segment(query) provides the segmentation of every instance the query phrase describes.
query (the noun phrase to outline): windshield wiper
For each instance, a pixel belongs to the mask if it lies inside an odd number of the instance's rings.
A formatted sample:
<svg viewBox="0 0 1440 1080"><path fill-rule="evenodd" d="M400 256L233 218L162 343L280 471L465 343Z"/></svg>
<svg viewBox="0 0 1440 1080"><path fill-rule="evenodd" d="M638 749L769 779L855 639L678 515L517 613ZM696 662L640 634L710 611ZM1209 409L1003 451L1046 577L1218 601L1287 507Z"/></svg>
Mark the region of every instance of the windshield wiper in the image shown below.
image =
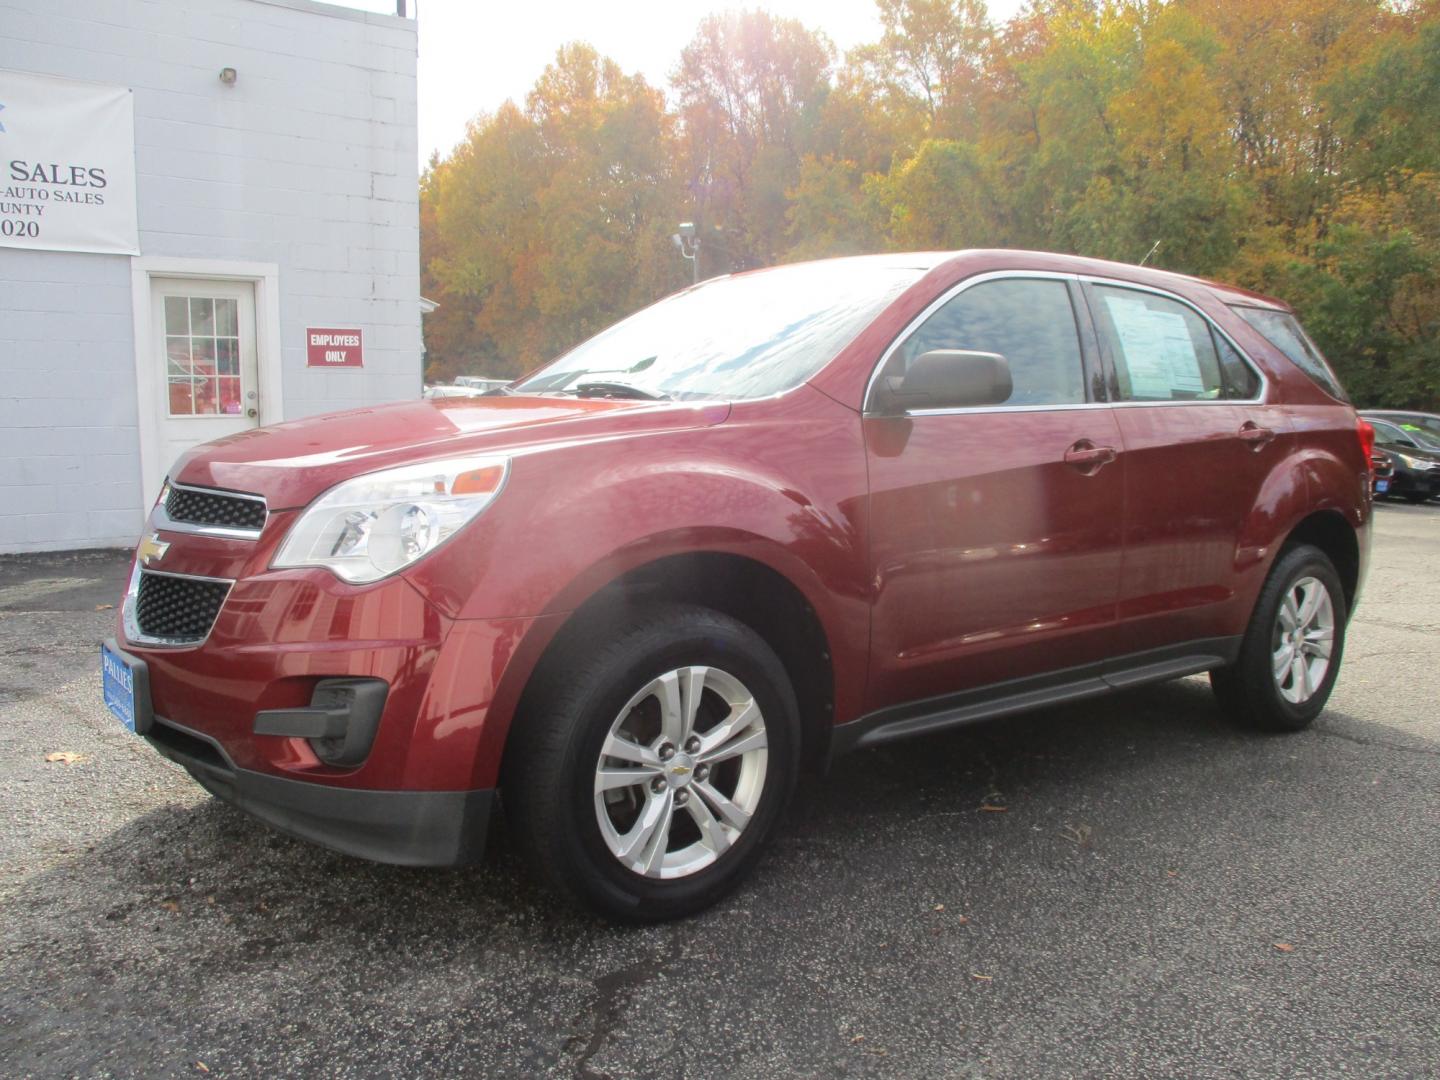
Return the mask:
<svg viewBox="0 0 1440 1080"><path fill-rule="evenodd" d="M590 381L577 384L572 390L578 397L595 397L626 398L646 400L669 400L669 395L661 392L652 391L627 383L604 381Z"/></svg>

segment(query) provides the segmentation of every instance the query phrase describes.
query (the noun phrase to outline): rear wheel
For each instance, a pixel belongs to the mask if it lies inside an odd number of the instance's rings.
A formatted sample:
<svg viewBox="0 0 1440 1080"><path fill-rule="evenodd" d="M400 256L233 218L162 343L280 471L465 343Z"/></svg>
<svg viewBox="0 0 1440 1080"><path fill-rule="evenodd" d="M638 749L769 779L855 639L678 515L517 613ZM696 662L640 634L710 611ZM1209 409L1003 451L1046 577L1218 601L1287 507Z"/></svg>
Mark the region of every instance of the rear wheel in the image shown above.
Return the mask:
<svg viewBox="0 0 1440 1080"><path fill-rule="evenodd" d="M1347 613L1344 592L1332 563L1322 551L1310 545L1298 545L1282 552L1261 591L1235 665L1209 673L1212 687L1223 707L1243 723L1266 730L1299 730L1309 725L1322 710L1332 690L1342 658Z"/></svg>
<svg viewBox="0 0 1440 1080"><path fill-rule="evenodd" d="M553 884L587 906L612 917L645 922L683 916L711 905L737 884L753 867L793 788L799 756L799 720L794 695L781 663L762 638L738 621L703 607L657 605L643 609L623 626L608 629L603 646L587 641L570 646L543 672L544 683L517 719L504 782L504 797L520 851Z"/></svg>
<svg viewBox="0 0 1440 1080"><path fill-rule="evenodd" d="M1402 498L1408 503L1415 504L1426 502L1430 497L1427 493L1417 492L1408 492L1403 494Z"/></svg>

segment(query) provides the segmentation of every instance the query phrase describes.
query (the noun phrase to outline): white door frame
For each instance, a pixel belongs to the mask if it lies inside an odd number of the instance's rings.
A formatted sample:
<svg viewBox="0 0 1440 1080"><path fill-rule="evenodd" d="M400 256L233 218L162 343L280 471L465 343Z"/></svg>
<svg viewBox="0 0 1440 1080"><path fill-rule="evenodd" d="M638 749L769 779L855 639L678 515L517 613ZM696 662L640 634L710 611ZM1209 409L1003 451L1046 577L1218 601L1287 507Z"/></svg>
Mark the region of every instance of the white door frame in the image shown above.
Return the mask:
<svg viewBox="0 0 1440 1080"><path fill-rule="evenodd" d="M152 301L152 277L175 277L250 282L255 287L256 347L259 382L259 425L274 424L283 419L282 355L280 325L278 264L211 259L141 256L131 259L132 296L138 412L138 429L144 505L141 512L147 513L158 495L164 471L172 463L161 460L160 417L154 390L162 375L160 354L153 348Z"/></svg>

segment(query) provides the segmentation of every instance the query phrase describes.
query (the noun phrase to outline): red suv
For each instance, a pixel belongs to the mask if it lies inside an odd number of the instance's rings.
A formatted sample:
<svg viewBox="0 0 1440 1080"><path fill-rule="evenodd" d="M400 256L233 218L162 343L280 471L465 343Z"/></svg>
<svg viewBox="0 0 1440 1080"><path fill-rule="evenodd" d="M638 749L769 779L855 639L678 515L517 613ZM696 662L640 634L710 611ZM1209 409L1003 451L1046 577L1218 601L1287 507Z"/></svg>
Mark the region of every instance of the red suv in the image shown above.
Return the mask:
<svg viewBox="0 0 1440 1080"><path fill-rule="evenodd" d="M1302 729L1330 695L1366 562L1371 504L1366 428L1285 304L1233 288L1153 270L1044 253L972 251L827 260L712 280L644 309L498 394L349 411L248 432L192 450L178 461L150 519L103 668L111 708L210 791L283 830L355 855L394 863L452 865L480 855L497 792L520 849L555 886L612 917L658 920L710 904L752 868L802 768L894 739L1205 671L1226 710L1260 728Z"/></svg>

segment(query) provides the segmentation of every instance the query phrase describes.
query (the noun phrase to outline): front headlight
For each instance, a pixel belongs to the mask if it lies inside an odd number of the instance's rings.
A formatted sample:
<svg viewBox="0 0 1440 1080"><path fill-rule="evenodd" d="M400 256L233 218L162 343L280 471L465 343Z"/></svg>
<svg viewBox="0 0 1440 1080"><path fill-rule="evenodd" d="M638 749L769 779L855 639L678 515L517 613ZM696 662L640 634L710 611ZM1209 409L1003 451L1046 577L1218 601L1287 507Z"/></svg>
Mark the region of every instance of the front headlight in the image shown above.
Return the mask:
<svg viewBox="0 0 1440 1080"><path fill-rule="evenodd" d="M1431 466L1430 462L1397 452L1395 456L1407 467L1413 470L1422 471L1428 470Z"/></svg>
<svg viewBox="0 0 1440 1080"><path fill-rule="evenodd" d="M403 569L436 549L481 512L500 492L508 473L508 459L501 457L464 457L401 467L355 477L327 491L301 514L271 564L275 568L314 566L325 567L349 583L370 583Z"/></svg>

